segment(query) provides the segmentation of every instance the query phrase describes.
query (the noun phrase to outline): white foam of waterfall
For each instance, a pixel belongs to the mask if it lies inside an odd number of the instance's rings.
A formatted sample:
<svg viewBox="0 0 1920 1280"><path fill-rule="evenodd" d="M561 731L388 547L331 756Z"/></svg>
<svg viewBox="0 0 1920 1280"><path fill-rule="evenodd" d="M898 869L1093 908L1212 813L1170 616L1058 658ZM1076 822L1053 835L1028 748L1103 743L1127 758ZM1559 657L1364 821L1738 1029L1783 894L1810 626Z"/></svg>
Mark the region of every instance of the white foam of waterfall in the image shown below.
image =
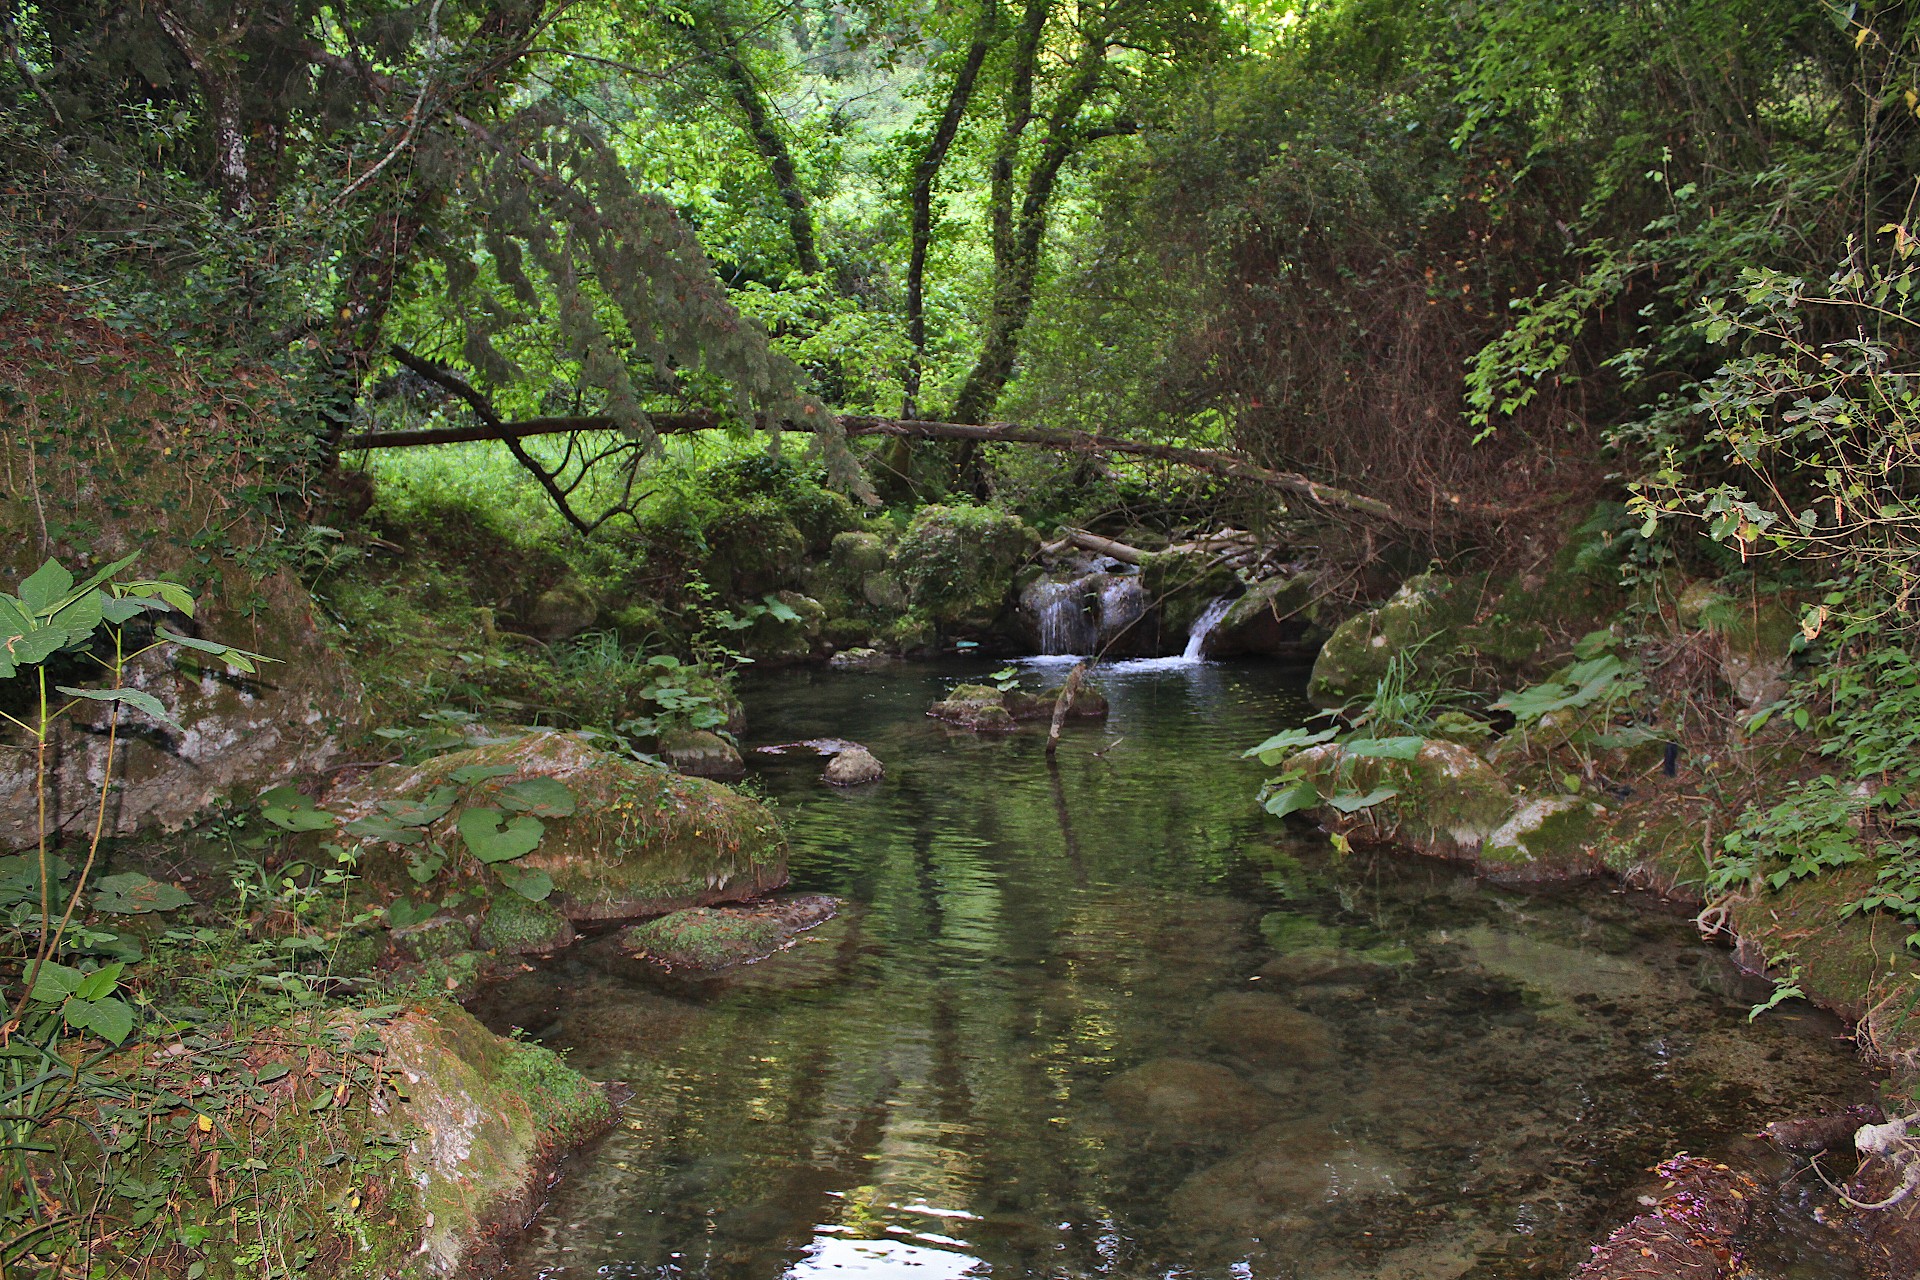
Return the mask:
<svg viewBox="0 0 1920 1280"><path fill-rule="evenodd" d="M1187 642L1182 657L1185 662L1196 662L1203 660L1206 640L1231 607L1233 600L1229 597L1220 597L1210 602L1192 624Z"/></svg>

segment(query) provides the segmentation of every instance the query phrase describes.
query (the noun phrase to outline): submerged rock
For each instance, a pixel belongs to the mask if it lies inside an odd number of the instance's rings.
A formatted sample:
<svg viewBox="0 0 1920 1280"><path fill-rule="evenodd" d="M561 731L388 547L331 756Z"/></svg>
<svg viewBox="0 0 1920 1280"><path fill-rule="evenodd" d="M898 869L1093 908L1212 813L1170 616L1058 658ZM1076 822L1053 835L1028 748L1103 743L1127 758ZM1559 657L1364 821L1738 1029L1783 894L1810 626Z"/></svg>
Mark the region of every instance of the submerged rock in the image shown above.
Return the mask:
<svg viewBox="0 0 1920 1280"><path fill-rule="evenodd" d="M1298 985L1331 984L1362 981L1393 967L1394 961L1367 953L1351 951L1340 947L1315 945L1277 956L1262 966L1258 974L1264 982L1286 983Z"/></svg>
<svg viewBox="0 0 1920 1280"><path fill-rule="evenodd" d="M740 751L730 742L709 730L679 729L666 731L660 737L658 752L662 759L678 772L686 775L729 781L744 777L745 767Z"/></svg>
<svg viewBox="0 0 1920 1280"><path fill-rule="evenodd" d="M1292 1007L1283 997L1257 992L1230 992L1213 997L1203 1011L1199 1027L1207 1039L1228 1053L1270 1065L1294 1065L1309 1068L1327 1065L1336 1059L1335 1041L1328 1027L1321 1019Z"/></svg>
<svg viewBox="0 0 1920 1280"><path fill-rule="evenodd" d="M834 755L825 767L823 778L827 783L837 786L854 786L879 781L884 775L883 765L867 749L857 744L850 744L847 748Z"/></svg>
<svg viewBox="0 0 1920 1280"><path fill-rule="evenodd" d="M829 896L814 894L735 907L697 908L672 913L657 920L629 928L620 935L620 947L626 953L671 968L716 970L759 961L786 946L799 934L823 924L837 913L839 903Z"/></svg>
<svg viewBox="0 0 1920 1280"><path fill-rule="evenodd" d="M1196 1131L1211 1137L1269 1123L1278 1109L1278 1100L1222 1064L1192 1059L1165 1058L1151 1061L1108 1080L1103 1092L1123 1119L1163 1131Z"/></svg>
<svg viewBox="0 0 1920 1280"><path fill-rule="evenodd" d="M1360 1141L1344 1137L1315 1122L1271 1126L1258 1134L1249 1149L1188 1178L1173 1194L1170 1208L1183 1221L1205 1229L1269 1239L1276 1230L1302 1223L1316 1208L1336 1202L1397 1194L1406 1174L1395 1162Z"/></svg>
<svg viewBox="0 0 1920 1280"><path fill-rule="evenodd" d="M444 821L453 826L468 806L491 806L505 787L530 779L551 778L565 785L574 801L570 814L540 818L544 831L536 847L511 863L522 872L542 872L553 881L551 903L572 922L629 919L763 895L786 882L786 846L772 817L759 803L718 783L681 776L605 752L577 734L537 730L511 739L438 756L416 765L384 767L331 799L329 807L350 819L376 815L382 802L444 796L452 807ZM367 836L362 853L362 873L375 887L414 888L405 850ZM475 860L462 851L436 872L434 883L490 883Z"/></svg>

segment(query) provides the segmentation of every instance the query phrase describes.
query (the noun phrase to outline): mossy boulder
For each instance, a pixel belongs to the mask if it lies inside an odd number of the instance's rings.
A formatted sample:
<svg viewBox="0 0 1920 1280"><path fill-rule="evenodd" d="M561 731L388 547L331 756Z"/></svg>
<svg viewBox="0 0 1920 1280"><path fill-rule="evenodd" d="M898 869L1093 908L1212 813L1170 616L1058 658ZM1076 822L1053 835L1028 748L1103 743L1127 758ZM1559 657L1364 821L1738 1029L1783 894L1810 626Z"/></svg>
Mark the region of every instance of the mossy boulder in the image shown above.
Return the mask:
<svg viewBox="0 0 1920 1280"><path fill-rule="evenodd" d="M730 508L725 518L710 526L706 534L708 549L704 570L707 580L731 599L753 598L797 584L808 555L807 538L775 499L753 498Z"/></svg>
<svg viewBox="0 0 1920 1280"><path fill-rule="evenodd" d="M677 772L691 776L725 780L737 779L745 774L744 761L737 747L726 739L711 731L692 729L671 729L660 734L657 754Z"/></svg>
<svg viewBox="0 0 1920 1280"><path fill-rule="evenodd" d="M928 711L929 716L975 731L1008 731L1017 727L1014 717L1006 705L1006 692L992 686L975 684L961 684L948 693L947 697L935 703Z"/></svg>
<svg viewBox="0 0 1920 1280"><path fill-rule="evenodd" d="M1018 571L1040 547L1038 533L1016 516L988 507L934 505L918 512L896 546L894 561L911 606L936 623L984 628L994 625L1010 604Z"/></svg>
<svg viewBox="0 0 1920 1280"><path fill-rule="evenodd" d="M956 687L942 700L930 707L927 715L973 730L1012 730L1018 721L1048 718L1052 716L1064 686L1031 693L1018 689L1004 690L989 685L963 684ZM1104 718L1109 712L1108 700L1093 686L1083 683L1076 690L1067 714L1077 718Z"/></svg>
<svg viewBox="0 0 1920 1280"><path fill-rule="evenodd" d="M1450 633L1471 620L1480 583L1460 583L1436 574L1423 574L1409 580L1387 601L1373 610L1351 617L1334 629L1316 656L1307 694L1317 706L1334 707L1371 695L1396 656L1421 654L1435 657L1457 646Z"/></svg>
<svg viewBox="0 0 1920 1280"><path fill-rule="evenodd" d="M539 639L550 642L566 639L590 628L600 615L600 604L593 594L578 582L562 581L540 592L525 608L520 619L521 629Z"/></svg>
<svg viewBox="0 0 1920 1280"><path fill-rule="evenodd" d="M836 535L832 541L830 551L830 564L846 581L858 584L866 575L888 569L890 556L886 543L876 534L857 531L848 531Z"/></svg>
<svg viewBox="0 0 1920 1280"><path fill-rule="evenodd" d="M1327 743L1294 754L1287 763L1315 784L1322 795L1364 795L1384 787L1395 794L1347 815L1324 803L1314 811L1323 822L1345 829L1365 830L1379 839L1391 840L1432 856L1472 861L1513 810L1513 793L1505 778L1472 750L1451 742L1426 740L1409 760L1349 755L1339 744Z"/></svg>
<svg viewBox="0 0 1920 1280"><path fill-rule="evenodd" d="M441 914L411 925L390 929L390 939L394 947L410 959L422 961L440 959L468 950L473 944L473 931L468 922L454 916Z"/></svg>
<svg viewBox="0 0 1920 1280"><path fill-rule="evenodd" d="M477 930L477 940L482 947L502 954L519 955L541 955L554 953L572 945L576 937L572 922L550 902L529 900L516 892L495 894Z"/></svg>
<svg viewBox="0 0 1920 1280"><path fill-rule="evenodd" d="M1212 551L1149 552L1140 559L1140 577L1147 599L1156 602L1158 629L1163 637L1185 636L1209 603L1219 598L1240 595L1243 589L1236 575Z"/></svg>
<svg viewBox="0 0 1920 1280"><path fill-rule="evenodd" d="M619 937L620 949L629 954L671 969L717 970L761 960L788 945L795 937L832 919L839 908L836 900L825 895L810 894L735 907L696 908L677 912L624 930Z"/></svg>
<svg viewBox="0 0 1920 1280"><path fill-rule="evenodd" d="M564 784L573 797L573 813L544 818L540 843L511 864L525 872L544 872L553 882L552 905L574 922L639 918L687 907L754 898L786 882L786 846L772 817L759 803L718 783L680 775L605 752L579 734L536 731L403 766L387 766L329 799L328 808L352 820L379 814L381 802L445 796L453 807L443 821L452 828L469 806L496 806L504 787L546 777ZM406 851L371 838L362 853L362 873L376 889L411 890ZM455 852L433 882L494 883L484 868L464 852Z"/></svg>
<svg viewBox="0 0 1920 1280"><path fill-rule="evenodd" d="M1576 796L1560 795L1536 797L1522 801L1486 839L1479 852L1479 867L1484 875L1506 882L1562 882L1596 874L1602 865L1596 850L1606 831L1607 810L1594 802Z"/></svg>
<svg viewBox="0 0 1920 1280"><path fill-rule="evenodd" d="M1244 655L1302 657L1325 635L1311 619L1314 598L1312 578L1302 575L1279 575L1257 582L1232 603L1208 637L1204 652L1207 657L1227 657Z"/></svg>
<svg viewBox="0 0 1920 1280"><path fill-rule="evenodd" d="M423 1225L414 1256L425 1275L438 1277L458 1275L490 1261L499 1237L525 1224L543 1198L553 1158L612 1124L615 1111L604 1089L576 1073L548 1049L499 1038L452 1002L434 999L376 1029L386 1068L404 1082L404 1089L390 1106L385 1122L408 1142L402 1158L408 1177L404 1183L418 1200L413 1215Z"/></svg>

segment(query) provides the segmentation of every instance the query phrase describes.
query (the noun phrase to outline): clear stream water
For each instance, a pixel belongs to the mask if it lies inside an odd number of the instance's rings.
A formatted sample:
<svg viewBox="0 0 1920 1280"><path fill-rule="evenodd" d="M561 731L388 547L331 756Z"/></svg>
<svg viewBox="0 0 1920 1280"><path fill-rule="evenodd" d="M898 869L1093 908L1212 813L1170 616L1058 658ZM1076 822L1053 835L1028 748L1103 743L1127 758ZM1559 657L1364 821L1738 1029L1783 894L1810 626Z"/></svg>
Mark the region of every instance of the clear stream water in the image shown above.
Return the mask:
<svg viewBox="0 0 1920 1280"><path fill-rule="evenodd" d="M480 1012L497 1030L520 1026L596 1077L633 1088L622 1126L572 1163L507 1268L512 1277L1181 1277L1418 1280L1567 1274L1595 1237L1634 1212L1651 1164L1675 1151L1764 1160L1747 1134L1780 1115L1855 1101L1867 1088L1833 1020L1786 1009L1748 1024L1753 988L1680 918L1601 886L1550 894L1498 891L1434 863L1387 855L1338 857L1321 836L1267 819L1252 802L1262 771L1239 752L1306 714L1297 670L1160 660L1104 669L1111 719L1071 727L1050 770L1040 727L997 738L949 730L923 713L947 687L985 664L907 665L868 674L801 669L749 685L750 745L832 735L864 741L888 767L884 782L845 793L822 785L814 756L749 756L790 837L795 888L844 897L843 914L781 955L722 978L650 974L592 942L491 992ZM1754 1274L1769 1280L1836 1280L1856 1274L1800 1187L1753 1246ZM1331 944L1377 962L1319 976L1281 957Z"/></svg>

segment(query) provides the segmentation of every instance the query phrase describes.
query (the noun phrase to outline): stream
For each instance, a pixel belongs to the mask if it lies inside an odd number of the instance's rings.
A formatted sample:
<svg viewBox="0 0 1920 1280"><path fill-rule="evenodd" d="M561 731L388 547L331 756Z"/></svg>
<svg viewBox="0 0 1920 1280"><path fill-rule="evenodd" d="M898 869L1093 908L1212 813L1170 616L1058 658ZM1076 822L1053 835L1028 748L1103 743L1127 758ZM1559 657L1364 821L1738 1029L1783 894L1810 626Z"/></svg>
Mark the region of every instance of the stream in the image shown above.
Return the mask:
<svg viewBox="0 0 1920 1280"><path fill-rule="evenodd" d="M643 973L591 942L491 990L476 1011L496 1030L521 1027L587 1073L632 1088L620 1127L570 1164L504 1272L515 1277L1181 1277L1409 1280L1567 1275L1610 1227L1634 1214L1654 1162L1679 1150L1774 1168L1750 1135L1768 1120L1862 1100L1869 1088L1837 1021L1794 1006L1748 1021L1758 989L1674 912L1603 885L1546 893L1494 889L1439 864L1383 854L1337 855L1323 835L1267 818L1253 801L1264 771L1240 751L1306 716L1303 670L1166 659L1101 668L1111 718L1071 724L1050 770L1043 723L1006 736L973 736L926 718L925 707L986 663L900 664L867 673L798 669L748 681L749 746L829 735L863 741L887 766L884 782L844 792L822 785L817 756L749 754L753 786L773 801L791 842L794 888L844 898L842 914L773 958L724 976ZM1838 1280L1856 1275L1837 1236L1814 1221L1815 1190L1796 1183L1749 1252L1762 1280Z"/></svg>

